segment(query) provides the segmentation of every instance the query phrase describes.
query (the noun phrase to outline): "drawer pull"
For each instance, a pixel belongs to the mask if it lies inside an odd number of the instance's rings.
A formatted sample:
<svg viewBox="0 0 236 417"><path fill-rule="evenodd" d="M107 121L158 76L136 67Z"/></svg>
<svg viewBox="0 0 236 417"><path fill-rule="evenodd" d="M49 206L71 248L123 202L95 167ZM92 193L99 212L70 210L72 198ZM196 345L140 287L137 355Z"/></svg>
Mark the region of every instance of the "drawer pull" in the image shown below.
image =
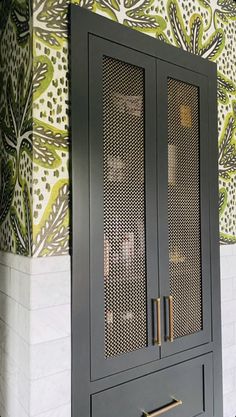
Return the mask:
<svg viewBox="0 0 236 417"><path fill-rule="evenodd" d="M160 409L149 414L148 412L144 412L143 415L145 417L156 417L173 409L183 404L181 400L177 400L173 398L173 402L167 405Z"/></svg>
<svg viewBox="0 0 236 417"><path fill-rule="evenodd" d="M158 299L154 299L154 303L156 304L156 314L157 330L157 334L156 332L157 337L154 340L154 344L160 346L161 346L161 301L159 297Z"/></svg>

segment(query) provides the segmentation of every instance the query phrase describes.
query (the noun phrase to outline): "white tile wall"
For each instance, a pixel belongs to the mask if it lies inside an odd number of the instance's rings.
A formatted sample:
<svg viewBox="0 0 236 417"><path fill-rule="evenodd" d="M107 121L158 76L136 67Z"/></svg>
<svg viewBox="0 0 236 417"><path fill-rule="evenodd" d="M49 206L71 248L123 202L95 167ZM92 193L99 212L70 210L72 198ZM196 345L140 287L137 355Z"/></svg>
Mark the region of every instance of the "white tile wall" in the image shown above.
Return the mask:
<svg viewBox="0 0 236 417"><path fill-rule="evenodd" d="M222 319L222 334L223 356L223 376L224 408L224 417L235 417L236 413L236 247L231 245L221 246L221 297Z"/></svg>
<svg viewBox="0 0 236 417"><path fill-rule="evenodd" d="M63 405L63 406L56 408L51 409L53 410L48 411L45 413L41 413L36 415L35 417L66 417L71 416L71 406L70 401L67 405Z"/></svg>
<svg viewBox="0 0 236 417"><path fill-rule="evenodd" d="M71 406L70 402L71 392L70 382L71 376L71 363L70 353L71 349L70 326L70 257L31 259L0 252L0 413L1 417L71 417ZM236 413L236 246L221 246L221 273L222 317L223 369L224 410L224 417L235 417Z"/></svg>
<svg viewBox="0 0 236 417"><path fill-rule="evenodd" d="M0 252L0 417L71 417L70 404L71 390L70 386L71 372L70 300L70 260L68 256L62 257L34 259L26 258L15 255Z"/></svg>

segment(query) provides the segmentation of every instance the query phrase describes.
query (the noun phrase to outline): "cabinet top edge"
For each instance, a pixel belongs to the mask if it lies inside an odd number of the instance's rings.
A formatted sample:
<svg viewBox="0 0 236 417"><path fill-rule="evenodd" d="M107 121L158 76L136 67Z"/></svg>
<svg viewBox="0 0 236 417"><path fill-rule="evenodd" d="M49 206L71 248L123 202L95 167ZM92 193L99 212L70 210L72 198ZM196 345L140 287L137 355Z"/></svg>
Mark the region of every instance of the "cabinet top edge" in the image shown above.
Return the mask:
<svg viewBox="0 0 236 417"><path fill-rule="evenodd" d="M211 61L172 45L164 43L165 42L125 26L106 17L102 16L75 4L70 4L70 23L71 39L72 45L78 39L88 40L88 35L94 35L117 43L129 48L133 49L151 56L188 69L204 75L216 78L217 67L217 63Z"/></svg>

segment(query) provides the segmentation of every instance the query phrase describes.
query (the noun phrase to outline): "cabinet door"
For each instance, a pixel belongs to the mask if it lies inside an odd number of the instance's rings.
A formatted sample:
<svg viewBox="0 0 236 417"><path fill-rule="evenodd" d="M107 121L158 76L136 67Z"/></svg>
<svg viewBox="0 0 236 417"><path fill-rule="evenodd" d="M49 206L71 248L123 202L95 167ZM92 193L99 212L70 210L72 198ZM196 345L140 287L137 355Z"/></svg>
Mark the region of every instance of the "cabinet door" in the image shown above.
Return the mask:
<svg viewBox="0 0 236 417"><path fill-rule="evenodd" d="M211 309L210 290L211 276L210 270L209 201L208 174L211 162L208 147L209 136L208 129L208 84L206 76L163 62L159 62L157 70L158 129L158 144L159 194L158 198L159 206L159 223L160 289L163 302L163 314L164 342L162 346L162 357L211 341Z"/></svg>
<svg viewBox="0 0 236 417"><path fill-rule="evenodd" d="M159 358L159 348L154 341L158 319L153 300L158 297L157 254L156 169L156 98L155 87L156 83L155 60L145 55L111 42L91 35L89 42L89 104L90 176L90 275L91 329L91 373L92 379L100 378Z"/></svg>

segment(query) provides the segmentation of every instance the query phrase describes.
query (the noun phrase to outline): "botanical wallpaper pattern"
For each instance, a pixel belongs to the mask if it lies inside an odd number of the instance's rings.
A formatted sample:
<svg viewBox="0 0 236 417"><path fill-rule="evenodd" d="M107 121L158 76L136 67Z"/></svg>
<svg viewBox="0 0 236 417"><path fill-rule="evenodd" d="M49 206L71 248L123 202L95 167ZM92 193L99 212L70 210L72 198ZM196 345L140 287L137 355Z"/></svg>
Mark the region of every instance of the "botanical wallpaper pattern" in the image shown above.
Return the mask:
<svg viewBox="0 0 236 417"><path fill-rule="evenodd" d="M2 158L0 164L0 249L30 256L47 256L67 254L69 249L69 216L68 203L69 191L68 164L69 158L68 111L68 12L70 0L2 0L0 8L0 145ZM236 243L236 237L236 2L232 0L76 0L72 2L151 36L218 63L218 115L219 145L219 202L221 243Z"/></svg>
<svg viewBox="0 0 236 417"><path fill-rule="evenodd" d="M3 0L0 5L0 156L0 246L2 250L15 252L30 256L32 244L32 169L33 163L32 140L32 39L32 10L27 0Z"/></svg>

